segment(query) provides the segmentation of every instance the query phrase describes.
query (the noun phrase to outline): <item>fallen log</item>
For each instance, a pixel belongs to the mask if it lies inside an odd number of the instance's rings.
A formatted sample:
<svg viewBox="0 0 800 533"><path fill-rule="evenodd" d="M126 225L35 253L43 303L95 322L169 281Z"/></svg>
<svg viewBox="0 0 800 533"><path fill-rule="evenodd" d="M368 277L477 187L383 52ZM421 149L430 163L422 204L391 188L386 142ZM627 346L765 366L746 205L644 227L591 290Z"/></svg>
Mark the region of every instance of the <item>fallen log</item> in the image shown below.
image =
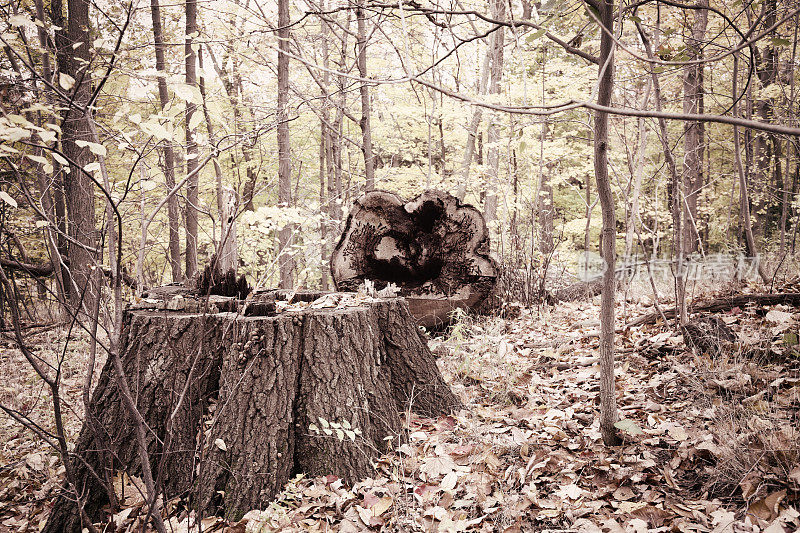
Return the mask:
<svg viewBox="0 0 800 533"><path fill-rule="evenodd" d="M160 480L164 502L180 496L197 511L237 519L249 510L265 506L295 473L338 476L349 483L374 474L373 460L388 448L387 438L401 435L401 414L409 409L427 416L442 415L462 406L441 377L435 362L403 299L377 299L337 293L301 293L288 303L285 293L255 294L246 303L225 297L193 298L184 290L171 289L162 293L175 295L169 300L144 300L126 312L121 351L123 365L138 407L148 427L148 450L153 473ZM86 512L98 521L109 499L102 485L123 470L133 477L140 472L133 423L118 394L111 361L104 367L89 409L94 423L83 426L72 462L80 490L87 496ZM81 531L75 502L66 495L56 500L44 532ZM245 315L242 311L260 300L265 313Z"/></svg>
<svg viewBox="0 0 800 533"><path fill-rule="evenodd" d="M546 294L546 300L548 304L554 305L560 302L568 302L589 299L600 294L602 290L603 282L603 278L598 279L586 282L584 281L578 282Z"/></svg>
<svg viewBox="0 0 800 533"><path fill-rule="evenodd" d="M52 263L34 263L19 261L12 259L8 259L0 257L0 266L12 269L26 274L32 277L47 277L52 276L54 272ZM122 270L122 282L136 290L137 286L136 280L130 276L124 268ZM111 278L112 274L110 269L104 266L100 266L101 271L107 278ZM69 261L65 259L65 264L69 266Z"/></svg>
<svg viewBox="0 0 800 533"><path fill-rule="evenodd" d="M399 287L399 294L408 300L410 309L419 324L426 326L437 326L448 322L451 312L457 308L474 309L490 294L498 275L497 263L489 256L489 235L485 221L477 209L446 193L435 191L426 191L407 203L395 194L383 191L371 191L356 200L348 217L345 228L331 258L331 271L337 290L354 291L367 280L374 282L377 289L382 289L391 282Z"/></svg>
<svg viewBox="0 0 800 533"><path fill-rule="evenodd" d="M800 304L800 293L761 293L757 294L741 294L723 297L707 301L694 303L688 306L689 312L713 312L728 311L736 307L742 307L749 304L757 304L765 306L783 304L796 306ZM630 327L656 323L662 317L657 311L640 316L625 325ZM673 319L678 315L675 307L664 310L664 316L668 319Z"/></svg>
<svg viewBox="0 0 800 533"><path fill-rule="evenodd" d="M19 261L12 259L8 259L0 257L0 266L20 271L34 277L47 277L53 274L53 268L52 264L38 264Z"/></svg>

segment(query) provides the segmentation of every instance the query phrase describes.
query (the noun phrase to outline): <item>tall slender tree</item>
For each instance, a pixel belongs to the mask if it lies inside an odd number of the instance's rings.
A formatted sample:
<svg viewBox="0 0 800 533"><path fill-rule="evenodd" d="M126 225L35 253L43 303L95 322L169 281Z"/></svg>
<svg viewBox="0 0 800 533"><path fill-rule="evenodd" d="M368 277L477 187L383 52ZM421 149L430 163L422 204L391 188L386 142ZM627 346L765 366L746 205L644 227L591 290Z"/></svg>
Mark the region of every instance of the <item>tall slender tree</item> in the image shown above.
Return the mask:
<svg viewBox="0 0 800 533"><path fill-rule="evenodd" d="M684 219L683 249L685 253L695 252L699 246L698 215L698 196L704 182L703 169L705 136L704 125L699 121L685 121L684 126L684 154L683 175L684 201L683 209ZM684 67L683 90L683 112L687 114L698 114L704 111L704 63L693 63ZM698 9L693 10L693 22L686 40L687 57L692 61L702 59L704 42L708 18L708 0L700 0Z"/></svg>
<svg viewBox="0 0 800 533"><path fill-rule="evenodd" d="M487 130L487 141L488 145L487 152L487 179L484 212L488 224L497 218L497 190L499 183L499 170L500 156L498 143L499 139L499 128L497 122L493 120L489 124ZM500 84L503 72L504 46L504 27L500 26L493 34L490 41L491 55L491 64L489 78L488 93L496 95L501 93ZM492 0L491 8L493 18L497 20L504 20L506 15L505 9L506 5L505 0Z"/></svg>
<svg viewBox="0 0 800 533"><path fill-rule="evenodd" d="M160 9L159 0L151 0L151 13L155 51L156 69L159 74L157 78L160 108L163 113L169 102L169 98L166 79L167 75L162 20ZM182 281L181 259L179 229L178 198L174 195L168 199L167 207L168 213L169 239L168 245L169 251L169 261L173 282ZM163 163L162 169L164 173L167 191L173 190L175 183L175 159L172 141L166 138L161 144Z"/></svg>
<svg viewBox="0 0 800 533"><path fill-rule="evenodd" d="M365 4L364 0L359 0L356 6L357 32L357 63L359 75L361 79L359 86L361 101L361 114L360 125L362 132L362 149L364 160L366 183L365 187L367 191L375 189L374 162L372 139L369 86L366 80L368 76L367 63L367 28L365 14Z"/></svg>
<svg viewBox="0 0 800 533"><path fill-rule="evenodd" d="M197 255L198 233L199 172L195 172L198 164L198 153L193 130L194 125L192 120L196 109L196 103L193 97L187 99L185 113L186 167L187 174L194 174L187 182L185 215L186 239L186 264L185 271L187 277L191 278L196 274L198 259ZM185 27L186 32L184 53L185 57L185 82L192 89L197 88L196 66L197 62L196 46L193 42L197 35L197 0L186 0L185 7L186 22Z"/></svg>
<svg viewBox="0 0 800 533"><path fill-rule="evenodd" d="M616 394L614 372L615 299L616 237L616 224L615 205L608 170L608 112L597 110L595 114L594 127L594 167L599 199L602 212L602 232L601 247L604 263L604 268L600 316L601 325L600 350L600 429L604 443L609 446L619 444L620 440L615 427L617 420ZM614 82L614 42L611 35L614 30L614 0L593 0L592 5L597 9L602 27L597 98L598 106L610 106Z"/></svg>
<svg viewBox="0 0 800 533"><path fill-rule="evenodd" d="M60 73L60 84L68 93L72 103L65 109L62 120L62 150L70 162L69 168L63 179L65 193L68 234L71 238L68 250L71 280L70 300L74 309L80 309L82 302L89 310L94 307L92 303L98 295L96 289L91 287L92 269L97 259L96 246L94 183L83 170L94 158L89 149L78 144L92 140L86 112L91 96L92 78L91 74L89 0L68 0L67 6L68 20L56 33L57 56ZM61 1L51 3L54 14L62 9Z"/></svg>
<svg viewBox="0 0 800 533"><path fill-rule="evenodd" d="M280 204L288 207L292 204L290 146L288 109L289 75L289 4L288 0L278 0L278 49L277 82L278 87L277 102L277 112L278 176L278 199ZM293 262L290 250L293 228L287 223L279 232L278 244L280 284L281 288L290 288L293 284Z"/></svg>

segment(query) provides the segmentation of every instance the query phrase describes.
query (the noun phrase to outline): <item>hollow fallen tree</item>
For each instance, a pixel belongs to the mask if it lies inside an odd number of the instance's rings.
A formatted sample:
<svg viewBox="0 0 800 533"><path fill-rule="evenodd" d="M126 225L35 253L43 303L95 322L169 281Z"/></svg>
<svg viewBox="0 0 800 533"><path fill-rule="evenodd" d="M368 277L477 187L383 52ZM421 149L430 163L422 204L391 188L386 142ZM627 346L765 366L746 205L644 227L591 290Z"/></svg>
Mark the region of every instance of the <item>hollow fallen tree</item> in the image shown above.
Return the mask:
<svg viewBox="0 0 800 533"><path fill-rule="evenodd" d="M489 256L489 233L481 213L472 206L463 204L455 197L439 191L426 191L407 203L395 194L383 191L372 191L357 199L348 217L344 231L331 257L331 273L338 290L356 290L366 280L372 280L379 290L392 283L399 287L399 294L408 300L411 312L422 326L436 326L448 322L450 313L457 308L474 309L490 294L498 275L497 263Z"/></svg>
<svg viewBox="0 0 800 533"><path fill-rule="evenodd" d="M121 353L124 369L149 431L148 453L165 501L186 497L196 510L235 518L270 501L294 474L335 475L350 483L374 473L372 461L388 448L387 436L397 438L401 432L401 413L408 409L430 417L448 413L461 405L442 379L434 359L402 298L375 299L340 293L293 293L295 304L287 303L285 291L258 295L245 302L226 297L197 298L177 287L154 293L165 300L146 300L126 312ZM109 362L102 372L72 459L89 516L99 521L110 496L104 489L121 470L135 476L139 470L133 425L114 385L113 367ZM75 503L65 495L55 502L45 532L81 531Z"/></svg>

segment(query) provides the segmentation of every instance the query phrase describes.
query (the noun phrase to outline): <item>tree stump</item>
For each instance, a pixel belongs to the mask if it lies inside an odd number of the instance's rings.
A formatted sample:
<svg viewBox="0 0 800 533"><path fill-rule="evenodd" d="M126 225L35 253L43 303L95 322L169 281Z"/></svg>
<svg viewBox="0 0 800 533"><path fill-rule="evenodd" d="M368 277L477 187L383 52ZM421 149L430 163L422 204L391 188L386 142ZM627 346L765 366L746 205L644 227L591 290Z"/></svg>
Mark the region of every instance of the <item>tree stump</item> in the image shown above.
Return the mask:
<svg viewBox="0 0 800 533"><path fill-rule="evenodd" d="M238 518L250 509L261 507L274 497L294 474L335 475L350 483L373 474L372 460L388 449L387 437L397 439L402 430L401 413L409 408L429 417L448 413L462 405L444 382L404 300L399 298L375 299L340 293L295 295L296 305L286 304L280 292L259 295L245 302L225 297L210 297L207 310L204 301L173 289L170 300L144 303L144 308L126 310L121 353L123 365L139 409L150 429L148 447L152 469L167 501L175 497L188 498L197 510ZM91 413L77 441L73 463L81 489L88 496L87 513L94 519L101 519L102 507L110 501L98 477L105 483L121 470L135 476L140 470L132 421L118 395L110 360L103 370L90 406ZM80 531L76 506L65 496L55 503L45 531Z"/></svg>
<svg viewBox="0 0 800 533"><path fill-rule="evenodd" d="M439 191L426 191L408 203L394 194L382 191L371 191L356 200L347 220L344 231L331 257L331 273L338 290L355 290L366 280L374 281L378 290L393 282L408 301L411 312L420 325L437 326L448 322L450 314L455 308L474 309L489 295L497 279L498 269L496 262L489 256L489 233L481 213L472 206L463 204L455 197Z"/></svg>

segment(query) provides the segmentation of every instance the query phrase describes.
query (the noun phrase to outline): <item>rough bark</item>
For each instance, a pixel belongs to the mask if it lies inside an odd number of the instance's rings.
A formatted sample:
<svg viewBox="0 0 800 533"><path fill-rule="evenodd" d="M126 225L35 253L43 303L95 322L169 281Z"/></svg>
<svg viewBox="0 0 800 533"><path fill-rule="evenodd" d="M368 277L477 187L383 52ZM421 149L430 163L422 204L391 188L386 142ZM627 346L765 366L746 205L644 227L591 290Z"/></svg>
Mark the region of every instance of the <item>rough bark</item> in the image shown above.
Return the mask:
<svg viewBox="0 0 800 533"><path fill-rule="evenodd" d="M75 164L70 164L70 172L63 176L66 205L67 229L72 240L68 245L68 256L71 267L68 273L72 284L69 293L72 307L77 311L83 303L86 309L93 309L92 303L97 296L91 285L91 269L95 262L97 237L95 226L94 199L94 183L81 169L94 159L88 148L78 146L76 141L92 141L85 110L91 96L89 0L68 0L67 5L68 20L65 29L57 30L56 37L59 69L61 73L71 76L75 81L70 93L73 104L64 111L61 137L63 153Z"/></svg>
<svg viewBox="0 0 800 533"><path fill-rule="evenodd" d="M335 303L324 308L316 304L276 314L276 299L287 299L288 293L257 295L246 302L223 297L209 299L208 315L202 313L205 303L179 287L165 287L146 296L162 299L158 304L141 303L152 308L127 311L120 355L139 409L150 429L149 456L166 498L190 495L198 511L220 513L232 519L267 504L294 474L336 475L350 483L373 474L372 461L389 446L384 437L400 435L402 412L408 408L427 416L443 415L461 406L440 376L435 361L402 298L354 301L355 295L298 293L294 300L311 301L322 295ZM91 414L104 432L99 440L86 424L74 450L101 476L108 477L121 470L138 475L138 458L133 431L113 381L114 366L109 362L103 371L91 404ZM109 498L81 461L73 459L82 488L88 494L87 513L97 520ZM65 498L57 500L47 526L47 532L79 531L74 503ZM341 425L342 434L325 434L323 420ZM359 432L351 439L344 428ZM350 298L351 304L334 305Z"/></svg>
<svg viewBox="0 0 800 533"><path fill-rule="evenodd" d="M475 308L487 297L495 283L498 274L496 262L489 256L488 231L479 211L448 194L435 191L427 191L407 203L391 192L375 191L364 195L355 202L341 237L331 257L331 271L338 290L355 290L366 280L372 280L380 290L390 282L400 287L400 294L408 299L412 313L421 325L432 326L448 323L450 312L457 308Z"/></svg>
<svg viewBox="0 0 800 533"><path fill-rule="evenodd" d="M156 69L160 74L157 79L160 106L162 113L168 104L169 100L166 78L165 46L163 38L162 19L158 0L151 0L151 14L155 49ZM182 281L178 209L178 199L174 194L168 201L167 205L168 211L169 239L169 261L171 269L173 283ZM175 158L171 140L162 140L163 168L167 193L175 187Z"/></svg>
<svg viewBox="0 0 800 533"><path fill-rule="evenodd" d="M130 387L138 408L150 428L148 448L152 471L165 473L161 487L166 499L183 494L190 488L193 479L195 439L208 400L217 388L218 369L222 353L225 320L221 317L203 317L193 314L167 316L163 311L140 311L126 314L121 342L123 367L131 381ZM84 461L74 456L71 460L82 490L87 494L86 511L93 519L99 518L101 507L109 501L101 483L87 469L87 463L105 480L124 470L136 476L140 470L134 425L115 385L113 364L110 357L102 372L93 396L89 415L100 430L98 435L87 420L76 443L75 451ZM54 533L80 531L80 522L73 502L66 496L56 500L44 531ZM198 365L192 372L191 385L175 414L174 430L165 443L168 420L174 410L195 361ZM197 357L202 345L203 357Z"/></svg>

